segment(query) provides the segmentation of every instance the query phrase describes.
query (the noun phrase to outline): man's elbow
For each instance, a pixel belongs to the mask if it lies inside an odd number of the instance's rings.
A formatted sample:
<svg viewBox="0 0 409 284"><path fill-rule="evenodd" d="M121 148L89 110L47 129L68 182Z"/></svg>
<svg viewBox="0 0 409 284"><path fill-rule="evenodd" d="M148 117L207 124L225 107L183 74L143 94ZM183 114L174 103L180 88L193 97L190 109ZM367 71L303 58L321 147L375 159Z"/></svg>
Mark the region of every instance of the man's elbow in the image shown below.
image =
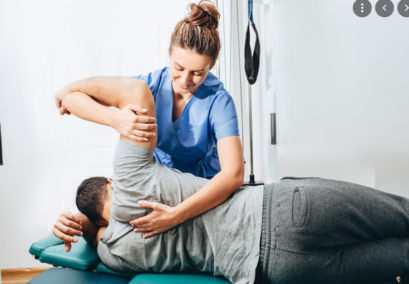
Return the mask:
<svg viewBox="0 0 409 284"><path fill-rule="evenodd" d="M137 79L132 79L132 80L129 86L130 94L133 95L137 94L142 97L144 98L146 95L146 98L149 94L151 95L150 89L148 85L145 81Z"/></svg>
<svg viewBox="0 0 409 284"><path fill-rule="evenodd" d="M129 85L129 91L127 95L123 97L119 103L119 108L121 109L125 107L129 104L136 105L138 105L144 108L148 108L154 106L154 100L152 94L148 85L145 81L141 80L133 79L131 83Z"/></svg>
<svg viewBox="0 0 409 284"><path fill-rule="evenodd" d="M73 92L75 93L71 93L65 96L61 104L65 109L70 110L75 102L75 97L78 95L77 92Z"/></svg>

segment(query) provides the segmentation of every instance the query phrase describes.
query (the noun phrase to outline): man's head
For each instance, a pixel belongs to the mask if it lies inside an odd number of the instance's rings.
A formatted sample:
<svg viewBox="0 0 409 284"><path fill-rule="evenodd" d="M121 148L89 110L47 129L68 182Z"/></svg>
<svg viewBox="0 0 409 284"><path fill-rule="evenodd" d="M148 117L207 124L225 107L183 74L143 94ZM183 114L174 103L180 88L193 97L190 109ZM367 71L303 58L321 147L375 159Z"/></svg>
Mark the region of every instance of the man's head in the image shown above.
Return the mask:
<svg viewBox="0 0 409 284"><path fill-rule="evenodd" d="M78 188L76 198L76 204L81 213L85 215L93 222L101 226L108 225L109 221L110 213L112 202L112 180L104 177L92 177L84 180Z"/></svg>

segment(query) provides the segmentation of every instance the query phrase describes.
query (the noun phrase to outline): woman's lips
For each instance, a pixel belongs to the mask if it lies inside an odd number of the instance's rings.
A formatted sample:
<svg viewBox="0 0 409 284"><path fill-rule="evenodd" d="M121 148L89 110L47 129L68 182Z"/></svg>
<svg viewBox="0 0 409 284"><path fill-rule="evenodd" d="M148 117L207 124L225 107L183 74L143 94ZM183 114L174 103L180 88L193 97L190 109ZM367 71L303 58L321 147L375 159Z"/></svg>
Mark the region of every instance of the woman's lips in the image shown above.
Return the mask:
<svg viewBox="0 0 409 284"><path fill-rule="evenodd" d="M185 89L191 88L193 85L194 84L187 85L183 85L179 83L178 83L180 87L180 88Z"/></svg>

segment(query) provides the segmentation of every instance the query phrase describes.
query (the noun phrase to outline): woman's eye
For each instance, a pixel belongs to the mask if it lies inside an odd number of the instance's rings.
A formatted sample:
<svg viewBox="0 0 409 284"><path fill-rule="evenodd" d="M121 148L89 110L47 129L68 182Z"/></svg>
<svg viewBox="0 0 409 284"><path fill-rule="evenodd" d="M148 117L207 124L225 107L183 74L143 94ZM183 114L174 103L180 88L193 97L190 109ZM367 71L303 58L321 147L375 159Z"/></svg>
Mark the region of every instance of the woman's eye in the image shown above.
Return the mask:
<svg viewBox="0 0 409 284"><path fill-rule="evenodd" d="M176 68L177 71L183 71L183 69L180 69Z"/></svg>
<svg viewBox="0 0 409 284"><path fill-rule="evenodd" d="M199 74L194 73L195 76L199 76L203 75L203 73Z"/></svg>

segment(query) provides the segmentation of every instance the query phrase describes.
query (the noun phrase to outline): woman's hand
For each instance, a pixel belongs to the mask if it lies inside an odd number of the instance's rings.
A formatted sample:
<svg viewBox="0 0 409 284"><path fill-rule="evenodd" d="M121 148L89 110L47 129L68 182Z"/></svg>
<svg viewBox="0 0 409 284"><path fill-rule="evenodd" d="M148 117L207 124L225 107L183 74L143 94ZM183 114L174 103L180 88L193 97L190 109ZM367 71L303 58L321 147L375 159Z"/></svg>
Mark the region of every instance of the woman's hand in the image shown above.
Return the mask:
<svg viewBox="0 0 409 284"><path fill-rule="evenodd" d="M156 135L154 131L157 126L155 117L141 116L137 115L137 113L145 113L147 110L139 106L129 104L124 108L116 113L112 118L111 124L110 126L117 130L120 134L129 139L142 142L149 140L147 139Z"/></svg>
<svg viewBox="0 0 409 284"><path fill-rule="evenodd" d="M141 207L154 209L151 213L146 216L133 220L129 223L135 227L134 231L137 232L149 232L145 234L144 233L143 238L147 238L166 231L177 225L181 223L177 217L177 211L176 207L170 207L164 204L146 201L139 201L138 203Z"/></svg>

